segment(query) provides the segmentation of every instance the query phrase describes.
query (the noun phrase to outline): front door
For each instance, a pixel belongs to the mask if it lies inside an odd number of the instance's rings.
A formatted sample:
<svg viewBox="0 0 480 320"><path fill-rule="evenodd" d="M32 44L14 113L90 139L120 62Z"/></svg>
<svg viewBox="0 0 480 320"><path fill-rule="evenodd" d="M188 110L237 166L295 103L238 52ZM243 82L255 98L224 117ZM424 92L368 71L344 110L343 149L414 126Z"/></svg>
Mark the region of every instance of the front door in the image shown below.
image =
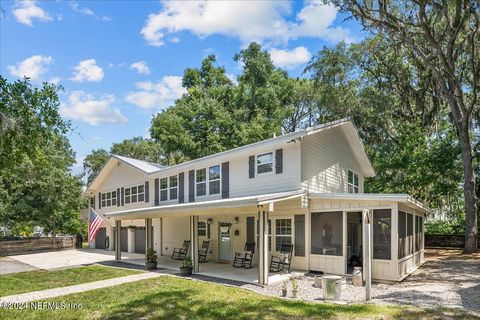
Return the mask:
<svg viewBox="0 0 480 320"><path fill-rule="evenodd" d="M219 226L219 260L222 261L230 261L231 247L231 228L232 224L230 223L220 223Z"/></svg>

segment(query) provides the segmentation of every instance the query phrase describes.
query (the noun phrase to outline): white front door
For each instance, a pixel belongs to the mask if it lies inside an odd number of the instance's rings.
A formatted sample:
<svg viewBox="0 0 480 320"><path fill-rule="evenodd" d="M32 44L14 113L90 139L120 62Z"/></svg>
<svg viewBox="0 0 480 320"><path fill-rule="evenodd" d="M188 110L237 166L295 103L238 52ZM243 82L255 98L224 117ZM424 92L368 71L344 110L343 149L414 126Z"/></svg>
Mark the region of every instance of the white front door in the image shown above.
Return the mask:
<svg viewBox="0 0 480 320"><path fill-rule="evenodd" d="M231 223L219 223L219 260L222 261L230 261L231 249Z"/></svg>

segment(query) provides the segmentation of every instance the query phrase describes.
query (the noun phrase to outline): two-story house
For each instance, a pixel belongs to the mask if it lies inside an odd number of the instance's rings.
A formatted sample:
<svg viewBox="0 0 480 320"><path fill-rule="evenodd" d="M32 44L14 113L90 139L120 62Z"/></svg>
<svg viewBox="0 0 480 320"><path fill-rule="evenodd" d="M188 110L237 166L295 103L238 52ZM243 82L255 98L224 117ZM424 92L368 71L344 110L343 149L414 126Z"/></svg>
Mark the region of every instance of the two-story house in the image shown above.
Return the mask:
<svg viewBox="0 0 480 320"><path fill-rule="evenodd" d="M146 247L153 247L159 255L159 263L167 262L174 248L181 246L184 240L191 240L189 251L194 263L194 272L213 274L213 262L231 262L235 252L242 252L246 242L255 243L254 268L248 271L252 278L262 284L268 283L270 256L276 254L283 243L294 244L292 267L298 270L322 271L326 273L345 274L352 271L352 261L360 265L365 254L365 224L370 221L371 229L372 277L384 280L400 280L414 270L423 260L424 219L428 209L418 201L405 194L364 194L364 179L375 175L354 124L347 118L175 165L167 167L121 156L113 155L88 188L92 208L104 218L103 225L92 247L105 248L105 236L110 239L107 249L116 250L116 258L121 260L121 251L144 253ZM198 264L198 250L204 239L209 241L207 263ZM233 279L238 272L248 272L224 264Z"/></svg>

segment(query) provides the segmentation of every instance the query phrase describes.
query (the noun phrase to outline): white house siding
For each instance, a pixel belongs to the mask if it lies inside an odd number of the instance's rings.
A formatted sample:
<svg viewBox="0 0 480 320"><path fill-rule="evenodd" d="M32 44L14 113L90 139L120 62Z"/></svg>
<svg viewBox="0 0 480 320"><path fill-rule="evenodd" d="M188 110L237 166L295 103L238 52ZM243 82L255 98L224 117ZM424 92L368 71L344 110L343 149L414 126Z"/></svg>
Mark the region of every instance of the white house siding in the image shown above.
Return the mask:
<svg viewBox="0 0 480 320"><path fill-rule="evenodd" d="M186 216L182 217L176 217L162 218L162 235L163 255L168 256L172 254L174 248L178 248L182 246L184 240L190 240L190 217Z"/></svg>
<svg viewBox="0 0 480 320"><path fill-rule="evenodd" d="M301 178L303 187L307 190L313 192L336 193L343 193L347 192L348 178L348 170L352 170L359 175L359 192L363 193L364 178L358 161L351 149L342 129L339 127L326 130L320 134L307 135L302 141L301 154Z"/></svg>

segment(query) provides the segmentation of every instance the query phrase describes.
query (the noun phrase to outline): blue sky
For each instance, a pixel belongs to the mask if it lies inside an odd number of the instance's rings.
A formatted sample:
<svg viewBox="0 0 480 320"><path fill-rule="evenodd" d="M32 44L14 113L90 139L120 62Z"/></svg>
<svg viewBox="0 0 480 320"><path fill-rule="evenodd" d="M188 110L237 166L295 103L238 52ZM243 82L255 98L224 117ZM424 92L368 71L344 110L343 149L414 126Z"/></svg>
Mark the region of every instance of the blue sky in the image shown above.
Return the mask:
<svg viewBox="0 0 480 320"><path fill-rule="evenodd" d="M310 1L283 2L279 1L205 2L124 1L0 1L4 14L0 19L0 73L11 81L27 75L37 85L45 81L61 84L65 89L60 95L62 116L71 121L76 131L69 136L79 164L92 149L101 148L109 149L112 143L135 136L147 136L152 115L170 105L182 94L181 78L184 68L199 66L202 59L209 54L216 54L219 64L224 66L233 80L240 70L239 65L231 59L240 49L252 41L260 42L271 53L274 63L288 71L291 76L302 76L302 71L311 56L324 46L331 46L343 40L353 43L362 37L361 29L354 21L346 21L333 7ZM78 164L73 170L76 174L82 170Z"/></svg>

